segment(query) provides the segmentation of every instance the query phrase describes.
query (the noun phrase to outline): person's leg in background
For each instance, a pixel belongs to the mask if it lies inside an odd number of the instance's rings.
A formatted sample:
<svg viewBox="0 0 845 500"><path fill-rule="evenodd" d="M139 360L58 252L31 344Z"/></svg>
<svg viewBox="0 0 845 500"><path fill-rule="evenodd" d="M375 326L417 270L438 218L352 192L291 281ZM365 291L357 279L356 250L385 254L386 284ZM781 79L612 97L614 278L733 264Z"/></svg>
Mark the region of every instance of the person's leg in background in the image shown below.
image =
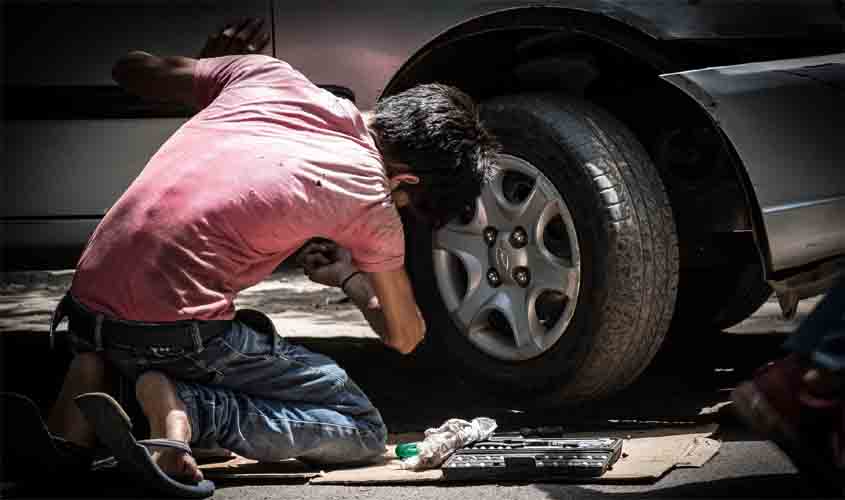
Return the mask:
<svg viewBox="0 0 845 500"><path fill-rule="evenodd" d="M838 491L845 487L845 407L843 400L845 385L845 280L840 280L827 294L784 345L790 354L761 368L752 379L739 385L731 395L738 415L749 427L777 443L801 471L818 482L822 487L831 487Z"/></svg>
<svg viewBox="0 0 845 500"><path fill-rule="evenodd" d="M842 396L843 384L843 375L845 375L845 278L833 287L785 344L787 350L800 356L812 365L805 377L810 389L822 395Z"/></svg>

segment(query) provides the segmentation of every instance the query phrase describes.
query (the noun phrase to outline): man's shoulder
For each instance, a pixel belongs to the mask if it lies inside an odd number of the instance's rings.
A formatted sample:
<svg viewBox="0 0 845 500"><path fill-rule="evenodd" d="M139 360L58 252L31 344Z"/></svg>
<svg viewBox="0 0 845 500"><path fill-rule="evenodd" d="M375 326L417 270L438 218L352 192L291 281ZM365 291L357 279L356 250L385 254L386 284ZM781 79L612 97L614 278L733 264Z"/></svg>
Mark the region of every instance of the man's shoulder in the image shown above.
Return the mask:
<svg viewBox="0 0 845 500"><path fill-rule="evenodd" d="M237 56L243 58L244 58L244 63L257 68L268 68L277 70L299 72L289 63L285 61L268 55L260 54L251 54L249 55Z"/></svg>
<svg viewBox="0 0 845 500"><path fill-rule="evenodd" d="M237 55L203 59L199 60L195 74L201 77L205 75L214 81L219 81L225 84L244 83L259 81L265 82L276 80L280 77L288 80L292 77L297 80L310 83L306 77L287 62L268 55L260 54L250 54L248 55Z"/></svg>

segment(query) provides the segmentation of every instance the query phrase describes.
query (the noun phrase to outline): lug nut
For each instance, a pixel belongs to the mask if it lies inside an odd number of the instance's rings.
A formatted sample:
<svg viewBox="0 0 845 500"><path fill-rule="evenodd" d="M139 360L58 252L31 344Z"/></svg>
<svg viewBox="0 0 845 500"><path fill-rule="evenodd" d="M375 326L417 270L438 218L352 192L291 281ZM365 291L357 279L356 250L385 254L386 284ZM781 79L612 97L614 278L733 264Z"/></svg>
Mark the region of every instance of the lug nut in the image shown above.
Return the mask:
<svg viewBox="0 0 845 500"><path fill-rule="evenodd" d="M530 270L525 267L516 267L513 272L513 277L517 284L522 287L526 287L529 285L531 278Z"/></svg>
<svg viewBox="0 0 845 500"><path fill-rule="evenodd" d="M488 281L491 286L495 288L501 285L501 278L499 274L495 269L492 268L488 270L486 276Z"/></svg>
<svg viewBox="0 0 845 500"><path fill-rule="evenodd" d="M495 243L498 235L498 230L493 227L486 227L483 232L483 236L484 240L487 245L492 247Z"/></svg>
<svg viewBox="0 0 845 500"><path fill-rule="evenodd" d="M521 227L517 227L511 234L510 238L510 242L513 247L518 248L523 248L528 242L528 236L526 231Z"/></svg>

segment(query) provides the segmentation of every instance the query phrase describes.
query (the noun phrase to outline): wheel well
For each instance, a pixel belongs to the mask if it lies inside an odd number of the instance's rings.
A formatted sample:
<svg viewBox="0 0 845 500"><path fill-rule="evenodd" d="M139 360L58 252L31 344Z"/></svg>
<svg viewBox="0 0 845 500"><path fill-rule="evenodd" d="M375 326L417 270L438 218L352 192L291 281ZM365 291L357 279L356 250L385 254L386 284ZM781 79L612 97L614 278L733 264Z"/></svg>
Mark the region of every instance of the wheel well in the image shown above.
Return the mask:
<svg viewBox="0 0 845 500"><path fill-rule="evenodd" d="M482 101L497 96L529 91L554 91L578 95L607 109L630 128L646 148L657 166L669 192L678 230L682 268L706 268L741 259L761 259L753 234L754 203L748 195L735 158L717 128L702 109L681 91L659 78L660 74L723 62L732 63L731 56L721 48L681 42L659 41L620 22L599 15L559 8L531 8L524 11L509 11L478 19L449 31L425 47L402 68L384 91L384 95L395 94L418 83L437 82L455 85Z"/></svg>

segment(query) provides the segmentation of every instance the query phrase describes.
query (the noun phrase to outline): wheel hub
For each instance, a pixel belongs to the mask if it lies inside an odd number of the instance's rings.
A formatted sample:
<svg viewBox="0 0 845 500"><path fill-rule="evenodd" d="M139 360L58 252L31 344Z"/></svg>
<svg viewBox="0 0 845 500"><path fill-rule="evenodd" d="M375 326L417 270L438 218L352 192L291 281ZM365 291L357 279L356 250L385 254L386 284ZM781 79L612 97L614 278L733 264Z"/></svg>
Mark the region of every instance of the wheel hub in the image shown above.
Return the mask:
<svg viewBox="0 0 845 500"><path fill-rule="evenodd" d="M500 237L495 242L491 248L488 255L488 261L492 263L492 267L502 279L510 283L515 283L514 270L518 268L523 268L528 266L528 255L524 248L515 248L511 242L512 238L504 237Z"/></svg>

